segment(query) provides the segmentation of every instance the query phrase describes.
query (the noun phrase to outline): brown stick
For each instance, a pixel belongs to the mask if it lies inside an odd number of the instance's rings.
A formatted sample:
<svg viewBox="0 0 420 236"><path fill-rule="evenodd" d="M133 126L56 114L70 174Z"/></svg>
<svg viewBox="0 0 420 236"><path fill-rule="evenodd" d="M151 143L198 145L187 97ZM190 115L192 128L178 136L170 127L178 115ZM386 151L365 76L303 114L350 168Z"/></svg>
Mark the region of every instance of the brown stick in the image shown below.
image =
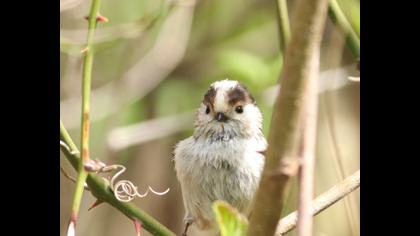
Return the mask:
<svg viewBox="0 0 420 236"><path fill-rule="evenodd" d="M322 194L315 199L313 201L311 205L311 215L314 216L318 214L340 200L360 186L360 169L338 184L334 186L327 191ZM297 211L295 211L280 220L276 230L275 236L280 236L290 231L296 227L297 223Z"/></svg>
<svg viewBox="0 0 420 236"><path fill-rule="evenodd" d="M312 235L312 217L310 204L313 198L314 180L314 171L315 161L316 141L317 119L318 97L318 85L317 87L318 79L318 72L311 76L315 77L307 82L308 84L306 92L304 117L303 118L303 128L301 144L300 166L298 179L299 183L298 212L298 216L297 228L298 236L308 236Z"/></svg>
<svg viewBox="0 0 420 236"><path fill-rule="evenodd" d="M296 4L296 11L293 18L295 23L292 29L292 36L286 50L285 62L281 77L280 95L278 96L274 107L269 137L269 146L267 152L267 156L259 188L254 199L255 203L247 234L249 236L261 235L268 236L274 235L277 224L280 218L281 211L283 207L284 193L290 174L286 157L291 157L296 156L296 138L299 122L301 119L306 91L309 81L315 79L319 69L319 54L320 46L327 10L327 0L299 0Z"/></svg>

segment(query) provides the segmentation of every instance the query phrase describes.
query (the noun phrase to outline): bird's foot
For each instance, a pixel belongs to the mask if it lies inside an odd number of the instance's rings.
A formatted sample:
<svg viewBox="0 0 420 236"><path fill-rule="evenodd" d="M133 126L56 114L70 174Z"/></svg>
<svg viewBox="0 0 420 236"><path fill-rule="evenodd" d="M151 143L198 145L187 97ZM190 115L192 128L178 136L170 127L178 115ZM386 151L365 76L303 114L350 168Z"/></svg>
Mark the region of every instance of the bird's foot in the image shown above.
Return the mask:
<svg viewBox="0 0 420 236"><path fill-rule="evenodd" d="M187 236L187 233L188 229L194 221L192 217L191 216L187 216L184 218L184 222L185 226L184 230L182 234L182 236Z"/></svg>

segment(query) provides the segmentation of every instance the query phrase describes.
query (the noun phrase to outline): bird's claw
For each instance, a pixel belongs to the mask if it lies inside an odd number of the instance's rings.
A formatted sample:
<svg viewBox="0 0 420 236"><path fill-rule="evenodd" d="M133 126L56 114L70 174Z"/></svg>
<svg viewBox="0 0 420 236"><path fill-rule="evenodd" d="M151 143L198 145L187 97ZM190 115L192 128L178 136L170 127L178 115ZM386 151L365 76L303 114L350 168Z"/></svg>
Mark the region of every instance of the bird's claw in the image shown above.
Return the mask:
<svg viewBox="0 0 420 236"><path fill-rule="evenodd" d="M185 224L185 228L183 234L182 232L182 236L187 236L187 232L189 227L192 223L193 222L188 222Z"/></svg>

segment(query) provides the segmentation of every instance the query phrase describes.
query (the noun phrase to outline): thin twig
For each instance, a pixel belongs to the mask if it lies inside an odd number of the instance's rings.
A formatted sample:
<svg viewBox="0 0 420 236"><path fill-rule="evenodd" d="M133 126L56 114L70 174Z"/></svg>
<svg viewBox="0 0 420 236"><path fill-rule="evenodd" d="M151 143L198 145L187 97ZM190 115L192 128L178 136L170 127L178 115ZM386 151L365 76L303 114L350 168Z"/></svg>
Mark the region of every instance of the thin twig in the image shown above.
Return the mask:
<svg viewBox="0 0 420 236"><path fill-rule="evenodd" d="M63 167L60 166L60 170L63 175L72 182L75 183L76 183L76 179L72 177L67 173L66 172ZM85 182L84 187L84 189L88 191L90 191L90 190Z"/></svg>
<svg viewBox="0 0 420 236"><path fill-rule="evenodd" d="M312 217L318 214L340 200L349 194L360 186L360 169L345 179L322 194L312 201L311 211ZM296 227L297 223L297 211L295 211L280 220L276 230L275 236L280 236L290 231Z"/></svg>
<svg viewBox="0 0 420 236"><path fill-rule="evenodd" d="M359 38L344 14L336 0L328 0L329 2L329 9L328 11L330 19L342 30L345 35L346 39L347 46L348 46L355 57L358 58L360 57L360 42Z"/></svg>
<svg viewBox="0 0 420 236"><path fill-rule="evenodd" d="M332 156L333 162L336 166L335 170L336 170L339 180L343 180L346 176L346 172L344 167L342 155L339 147L335 121L334 114L332 110L333 104L333 99L336 99L331 94L326 93L323 100L325 108L326 122L326 126L331 139L333 155ZM344 205L346 213L346 216L348 219L352 233L352 235L357 235L356 231L358 227L356 222L357 222L353 208L351 199L344 199Z"/></svg>
<svg viewBox="0 0 420 236"><path fill-rule="evenodd" d="M335 169L337 173L339 180L340 181L344 180L347 175L344 166L342 153L340 149L338 136L337 135L335 114L333 110L334 106L334 102L338 99L335 91L329 91L321 96L321 101L325 108L326 126L327 130L330 135L332 146L333 156L332 154L333 161L336 167ZM330 47L327 53L327 62L330 67L338 67L340 64L343 51L344 38L341 34L340 29L335 29L332 35L329 43ZM352 202L352 198L345 198L343 202L345 209L346 216L348 220L352 234L353 235L357 235L358 228L357 219L354 211ZM333 79L329 85L330 87L334 87L337 82L336 76L333 76Z"/></svg>
<svg viewBox="0 0 420 236"><path fill-rule="evenodd" d="M314 181L315 156L316 148L317 115L318 105L318 95L317 91L318 79L317 73L314 73L314 78L308 81L306 92L305 104L302 132L300 152L301 152L300 159L300 166L298 178L299 193L298 200L298 210L299 214L298 223L298 236L312 236L312 225L313 225L310 205L313 197Z"/></svg>
<svg viewBox="0 0 420 236"><path fill-rule="evenodd" d="M148 231L154 235L159 236L176 236L176 235L152 217L146 213L136 207L132 204L122 202L115 198L114 193L111 191L109 183L107 182L101 177L96 176L96 174L90 173L87 178L86 182L88 185L91 192L98 200L109 203L111 205L129 218L132 219L138 219L141 223L143 228ZM80 155L75 145L64 126L60 120L60 139L66 144L67 148L60 144L61 149L67 159L70 163L76 170L80 162L81 162Z"/></svg>
<svg viewBox="0 0 420 236"><path fill-rule="evenodd" d="M76 187L74 192L72 208L68 229L67 236L71 236L75 235L75 231L76 223L86 180L88 174L85 169L85 165L90 160L89 155L89 111L90 95L91 79L93 59L94 50L93 45L94 30L95 30L97 22L97 17L99 14L100 0L92 0L92 2L88 22L89 22L87 44L84 60L82 84L82 100L81 145L82 152L81 157L82 161L79 162L78 170L78 174L76 182Z"/></svg>
<svg viewBox="0 0 420 236"><path fill-rule="evenodd" d="M277 12L276 10L277 15L278 29L280 37L280 49L283 55L285 54L287 43L289 42L290 36L290 26L288 13L287 4L287 0L276 0Z"/></svg>
<svg viewBox="0 0 420 236"><path fill-rule="evenodd" d="M74 178L67 174L63 167L60 166L60 170L63 175L68 179L74 183L76 183L76 179L74 179Z"/></svg>

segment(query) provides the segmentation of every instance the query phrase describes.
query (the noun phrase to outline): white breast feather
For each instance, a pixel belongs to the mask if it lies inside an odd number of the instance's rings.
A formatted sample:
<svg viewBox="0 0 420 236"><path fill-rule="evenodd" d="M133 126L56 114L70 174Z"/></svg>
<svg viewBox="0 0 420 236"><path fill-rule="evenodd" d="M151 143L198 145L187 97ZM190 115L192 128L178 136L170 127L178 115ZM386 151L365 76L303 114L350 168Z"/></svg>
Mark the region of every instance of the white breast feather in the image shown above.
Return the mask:
<svg viewBox="0 0 420 236"><path fill-rule="evenodd" d="M258 152L265 150L267 144L264 138L243 140L234 139L227 142L216 142L210 143L206 140L201 138L195 140L192 136L180 142L175 149L175 168L181 184L185 207L187 212L194 220L200 215L213 224L214 224L214 219L210 203L217 199L225 200L245 214L247 214L250 206L250 202L257 187L262 169L264 164L264 156Z"/></svg>

